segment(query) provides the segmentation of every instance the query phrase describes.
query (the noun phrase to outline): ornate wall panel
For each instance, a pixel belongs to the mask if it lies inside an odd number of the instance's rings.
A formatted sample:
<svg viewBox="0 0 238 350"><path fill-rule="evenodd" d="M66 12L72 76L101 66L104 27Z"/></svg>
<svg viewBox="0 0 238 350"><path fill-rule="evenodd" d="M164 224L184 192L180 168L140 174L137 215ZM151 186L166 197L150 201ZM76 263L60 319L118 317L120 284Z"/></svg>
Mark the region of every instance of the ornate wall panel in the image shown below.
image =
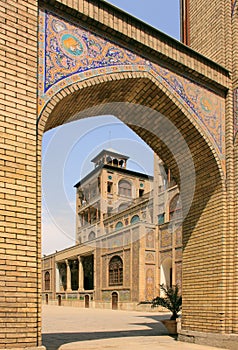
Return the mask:
<svg viewBox="0 0 238 350"><path fill-rule="evenodd" d="M169 229L163 229L165 230L161 230L161 248L165 248L173 246L172 245L172 231Z"/></svg>
<svg viewBox="0 0 238 350"><path fill-rule="evenodd" d="M130 250L126 250L125 252L124 250L124 259L123 263L124 269L123 274L124 272L124 276L123 280L125 288L130 286L131 274L131 264L130 259L131 253L130 255Z"/></svg>
<svg viewBox="0 0 238 350"><path fill-rule="evenodd" d="M146 266L146 272L145 289L145 300L152 300L155 296L155 270L154 266Z"/></svg>
<svg viewBox="0 0 238 350"><path fill-rule="evenodd" d="M58 14L45 10L41 10L39 24L39 89L38 110L40 115L46 105L55 94L64 88L70 85L95 76L103 76L110 73L134 71L139 72L148 72L162 84L176 97L179 102L183 104L193 117L197 124L206 129L209 139L222 159L225 153L224 142L224 129L222 119L225 113L224 99L211 91L197 84L182 76L151 62L129 50L97 34L93 33L83 26L63 18Z"/></svg>
<svg viewBox="0 0 238 350"><path fill-rule="evenodd" d="M147 252L146 250L145 255L145 262L148 263L155 263L155 252L149 252L151 251Z"/></svg>
<svg viewBox="0 0 238 350"><path fill-rule="evenodd" d="M153 230L149 230L146 234L146 248L155 248L155 232Z"/></svg>

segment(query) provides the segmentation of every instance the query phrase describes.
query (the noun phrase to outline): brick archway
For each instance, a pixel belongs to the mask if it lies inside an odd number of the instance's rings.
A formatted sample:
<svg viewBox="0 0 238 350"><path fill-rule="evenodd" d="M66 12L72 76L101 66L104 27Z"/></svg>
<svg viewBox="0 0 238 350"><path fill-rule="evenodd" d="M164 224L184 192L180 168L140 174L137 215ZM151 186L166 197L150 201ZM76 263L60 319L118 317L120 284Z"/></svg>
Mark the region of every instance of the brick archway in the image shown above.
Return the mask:
<svg viewBox="0 0 238 350"><path fill-rule="evenodd" d="M173 117L169 118L173 121L181 115L185 116L186 120L194 126L209 146L216 160L222 176L224 176L222 164L219 149L206 128L199 121L197 117L193 112L186 104L181 102L176 95L171 93L164 84L146 72L128 72L112 74L105 74L100 77L94 76L92 71L93 77L67 86L51 97L40 114L37 122L39 132L41 133L68 122L94 115L113 114L114 112L119 119L124 117L117 115L120 111L112 111L113 105L104 106L107 104L124 102L144 105L161 113L167 117L170 107L173 107ZM162 95L167 104L161 108L159 106L160 102L159 99ZM148 104L146 98L150 98Z"/></svg>
<svg viewBox="0 0 238 350"><path fill-rule="evenodd" d="M39 149L43 131L74 120L97 115L112 114L120 119L136 132L163 160L172 171L180 185L181 181L181 171L177 163L181 145L167 141L172 139L177 142L174 131L164 124L164 120L169 120L181 135L191 153L196 176L195 181L195 193L191 203L187 203L187 195L192 188L194 179L189 176L192 169L186 169L187 178L181 195L184 207L192 205L183 223L183 242L184 246L183 261L183 329L193 327L202 332L221 332L226 326L226 318L218 320L216 307L217 303L217 290L221 289L221 277L224 261L219 258L222 245L222 239L226 213L224 178L223 168L219 156L208 135L206 129L201 130L200 126L191 111L166 89L162 84L146 73L130 73L110 74L89 79L84 82L76 83L61 90L47 104L39 120ZM208 300L206 295L202 298L200 292L205 289L209 291L210 297ZM194 270L196 270L196 285L191 286L191 282L194 278ZM186 154L183 154L182 164L186 167ZM212 315L213 322L205 321ZM219 293L225 297L225 289ZM172 154L176 147L178 154ZM163 128L167 134L163 137ZM208 315L208 308L213 306ZM206 269L209 264L210 272Z"/></svg>
<svg viewBox="0 0 238 350"><path fill-rule="evenodd" d="M161 135L159 126L166 119L179 131L192 156L196 176L195 191L191 207L183 223L183 310L182 335L203 342L208 333L212 333L211 339L216 338L219 345L237 341L238 325L236 291L237 274L236 233L235 180L234 167L238 167L234 159L234 152L237 161L237 142L233 145L234 127L237 123L233 118L232 84L229 71L205 57L134 18L101 1L87 0L73 1L69 0L35 1L23 1L2 4L5 22L2 35L1 70L3 97L0 102L1 108L1 131L3 138L1 146L1 224L0 251L1 255L0 274L1 289L0 298L3 326L0 331L0 348L41 348L41 298L40 165L41 141L43 132L72 119L106 113L114 114L135 131L165 162L172 170L181 186L181 174L177 163L186 160L177 147L176 158L168 145L173 146L174 134L162 124L167 132ZM230 50L214 50L231 64L231 38L223 33L225 40L220 40L220 31L219 36L219 48L227 42ZM183 166L183 173L188 176L184 184L186 194L191 186L190 167ZM231 23L230 12L224 1L220 6L226 8L226 22ZM87 58L90 50L91 60L74 61L75 56ZM183 208L189 207L186 196L182 196ZM207 7L194 11L193 19L197 18L197 11L207 11ZM70 38L78 45L71 47L66 40ZM149 113L142 113L138 123L137 115L148 109ZM96 60L97 48L100 52L100 59ZM67 50L72 61L67 61ZM222 23L216 19L217 27ZM203 28L204 20L199 24Z"/></svg>

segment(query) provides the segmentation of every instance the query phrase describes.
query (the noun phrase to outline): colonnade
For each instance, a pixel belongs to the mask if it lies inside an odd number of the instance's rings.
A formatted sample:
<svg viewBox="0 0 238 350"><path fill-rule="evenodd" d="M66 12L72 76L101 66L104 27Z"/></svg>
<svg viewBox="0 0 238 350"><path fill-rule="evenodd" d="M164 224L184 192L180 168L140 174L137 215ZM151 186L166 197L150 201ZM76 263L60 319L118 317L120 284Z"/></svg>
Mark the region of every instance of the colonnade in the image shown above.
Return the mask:
<svg viewBox="0 0 238 350"><path fill-rule="evenodd" d="M69 260L71 259L65 259L64 261L56 262L56 293L59 292L65 291L67 293L78 290L77 291L81 292L84 291L84 273L83 258L82 256L78 256L76 261L76 259ZM77 283L72 284L72 272L73 268L72 263L74 263L77 271L76 281ZM77 284L77 289L76 287Z"/></svg>

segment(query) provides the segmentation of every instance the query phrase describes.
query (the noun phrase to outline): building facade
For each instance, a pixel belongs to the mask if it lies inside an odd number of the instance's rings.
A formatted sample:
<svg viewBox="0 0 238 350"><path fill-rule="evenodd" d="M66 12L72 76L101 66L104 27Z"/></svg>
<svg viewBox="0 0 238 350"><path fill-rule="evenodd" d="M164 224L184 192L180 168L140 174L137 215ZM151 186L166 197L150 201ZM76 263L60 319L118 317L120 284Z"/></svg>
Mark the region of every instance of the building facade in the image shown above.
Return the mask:
<svg viewBox="0 0 238 350"><path fill-rule="evenodd" d="M43 258L42 265L42 273L43 299L46 303L51 302L68 305L90 306L110 308L136 309L139 302L151 300L160 293L159 283L163 283L169 286L178 283L181 287L182 257L181 211L178 188L169 171L164 168L160 160L155 156L155 177L126 169L128 157L113 150L102 150L92 161L95 166L93 170L75 185L76 191L76 230L75 245L71 247Z"/></svg>

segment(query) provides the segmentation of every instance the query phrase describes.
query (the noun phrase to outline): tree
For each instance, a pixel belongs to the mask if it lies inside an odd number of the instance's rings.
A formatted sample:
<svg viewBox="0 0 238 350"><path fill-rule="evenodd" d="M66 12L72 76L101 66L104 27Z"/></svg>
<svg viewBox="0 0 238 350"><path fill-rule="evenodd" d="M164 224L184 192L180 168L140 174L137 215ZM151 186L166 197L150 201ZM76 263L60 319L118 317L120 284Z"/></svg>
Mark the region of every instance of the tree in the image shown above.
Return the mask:
<svg viewBox="0 0 238 350"><path fill-rule="evenodd" d="M167 287L163 284L161 284L160 287L162 291L163 291L165 295L164 297L160 297L158 296L153 299L151 303L152 308L159 306L161 306L171 311L172 313L171 320L176 320L174 319L178 318L178 313L181 309L182 305L182 297L179 292L179 288L178 285L176 285L172 287Z"/></svg>

